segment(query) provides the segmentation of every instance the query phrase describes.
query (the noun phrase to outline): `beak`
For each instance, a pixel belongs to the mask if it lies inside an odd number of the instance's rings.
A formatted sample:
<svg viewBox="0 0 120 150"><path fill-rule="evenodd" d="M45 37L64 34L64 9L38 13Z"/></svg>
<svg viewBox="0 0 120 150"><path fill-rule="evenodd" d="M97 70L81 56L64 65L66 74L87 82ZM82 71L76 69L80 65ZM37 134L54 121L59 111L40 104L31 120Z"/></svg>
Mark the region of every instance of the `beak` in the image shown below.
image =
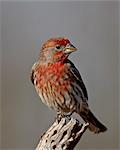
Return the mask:
<svg viewBox="0 0 120 150"><path fill-rule="evenodd" d="M68 54L69 54L77 50L77 48L73 46L73 45L69 43L70 44L67 44L64 50L65 53Z"/></svg>

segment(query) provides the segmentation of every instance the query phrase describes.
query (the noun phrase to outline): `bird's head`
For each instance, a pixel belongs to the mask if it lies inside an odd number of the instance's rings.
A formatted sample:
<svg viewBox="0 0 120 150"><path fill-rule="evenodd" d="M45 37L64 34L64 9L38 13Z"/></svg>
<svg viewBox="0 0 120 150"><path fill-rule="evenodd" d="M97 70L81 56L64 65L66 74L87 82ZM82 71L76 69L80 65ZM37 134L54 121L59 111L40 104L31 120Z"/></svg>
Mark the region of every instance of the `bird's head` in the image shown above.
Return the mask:
<svg viewBox="0 0 120 150"><path fill-rule="evenodd" d="M54 62L61 61L65 59L69 56L69 54L77 50L70 42L67 38L52 38L50 39L43 44L40 54L40 59L43 61L50 62Z"/></svg>

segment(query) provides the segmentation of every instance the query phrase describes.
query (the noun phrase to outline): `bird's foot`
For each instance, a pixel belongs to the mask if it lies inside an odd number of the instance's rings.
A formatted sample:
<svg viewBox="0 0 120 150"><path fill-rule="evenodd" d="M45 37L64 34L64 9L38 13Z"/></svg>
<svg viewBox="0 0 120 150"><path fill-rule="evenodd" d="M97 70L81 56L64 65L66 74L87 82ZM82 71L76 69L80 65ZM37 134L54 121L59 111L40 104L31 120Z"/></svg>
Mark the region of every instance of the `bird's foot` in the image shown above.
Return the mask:
<svg viewBox="0 0 120 150"><path fill-rule="evenodd" d="M58 122L59 123L60 122L62 118L67 118L69 121L71 118L71 114L72 116L73 112L70 112L66 114L59 112L57 112L57 116L56 119Z"/></svg>
<svg viewBox="0 0 120 150"><path fill-rule="evenodd" d="M61 119L65 117L65 115L63 113L59 112L57 112L57 115L56 119L58 122L58 124L61 120Z"/></svg>
<svg viewBox="0 0 120 150"><path fill-rule="evenodd" d="M72 116L73 112L70 112L65 115L63 116L69 119L68 120L72 119L71 118L71 114Z"/></svg>

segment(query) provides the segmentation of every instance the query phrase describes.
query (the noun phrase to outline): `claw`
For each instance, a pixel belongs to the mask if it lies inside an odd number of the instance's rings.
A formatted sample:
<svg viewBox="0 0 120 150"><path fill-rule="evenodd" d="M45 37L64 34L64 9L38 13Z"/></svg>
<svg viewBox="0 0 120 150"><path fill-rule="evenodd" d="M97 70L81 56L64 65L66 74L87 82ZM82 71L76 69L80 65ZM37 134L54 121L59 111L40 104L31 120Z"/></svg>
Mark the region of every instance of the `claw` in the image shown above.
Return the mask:
<svg viewBox="0 0 120 150"><path fill-rule="evenodd" d="M65 117L63 113L59 112L57 112L57 116L56 119L58 122L58 124L61 120L61 119Z"/></svg>
<svg viewBox="0 0 120 150"><path fill-rule="evenodd" d="M71 117L71 114L72 116L73 112L69 112L69 113L63 116L67 117L70 121Z"/></svg>

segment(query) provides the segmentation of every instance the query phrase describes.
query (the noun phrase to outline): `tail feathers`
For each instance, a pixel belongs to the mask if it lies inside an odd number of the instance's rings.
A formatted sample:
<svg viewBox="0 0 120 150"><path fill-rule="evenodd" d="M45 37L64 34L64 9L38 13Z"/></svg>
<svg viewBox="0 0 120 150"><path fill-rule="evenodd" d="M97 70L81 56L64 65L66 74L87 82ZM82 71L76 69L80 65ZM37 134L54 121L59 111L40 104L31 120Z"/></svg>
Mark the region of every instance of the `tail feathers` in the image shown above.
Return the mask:
<svg viewBox="0 0 120 150"><path fill-rule="evenodd" d="M89 123L89 127L88 127L90 131L94 132L95 133L105 132L107 129L104 125L97 120L93 113L89 110L86 112L81 112L80 115L83 119L84 121Z"/></svg>

